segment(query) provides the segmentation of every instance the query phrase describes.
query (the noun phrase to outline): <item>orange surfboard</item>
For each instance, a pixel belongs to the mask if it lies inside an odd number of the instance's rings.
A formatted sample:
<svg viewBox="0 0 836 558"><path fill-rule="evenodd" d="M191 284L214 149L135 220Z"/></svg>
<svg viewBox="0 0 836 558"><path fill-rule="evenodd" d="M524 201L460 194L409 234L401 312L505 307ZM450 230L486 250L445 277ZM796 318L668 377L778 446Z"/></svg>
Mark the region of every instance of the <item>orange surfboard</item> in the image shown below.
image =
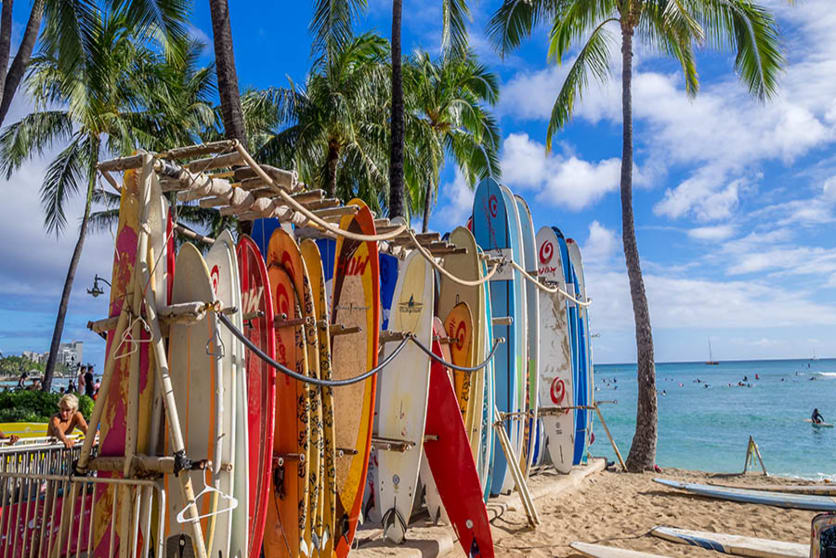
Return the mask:
<svg viewBox="0 0 836 558"><path fill-rule="evenodd" d="M467 302L459 302L447 315L444 324L447 335L450 341L449 346L451 362L456 365L464 367L472 367L474 364L473 321L471 312ZM460 406L465 425L474 418L467 415L473 412L473 407L470 403L470 399L473 395L471 388L471 373L453 370L454 389Z"/></svg>
<svg viewBox="0 0 836 558"><path fill-rule="evenodd" d="M297 558L304 544L308 507L310 413L308 385L285 375L278 375L276 383L276 405L273 450L272 486L267 509L267 521L264 536L263 547L265 558ZM304 317L303 302L298 296L292 273L285 265L283 245L285 232L278 228L270 240L267 257L268 274L276 315L276 353L278 362L302 375L308 375L305 329L300 319Z"/></svg>
<svg viewBox="0 0 836 558"><path fill-rule="evenodd" d="M376 242L362 242L339 237L336 244L333 288L332 324L349 328L358 327L358 332L332 336L332 363L334 380L356 376L376 366L378 362L380 312L378 251ZM348 555L359 519L369 460L376 381L376 375L363 381L334 389L334 436L338 454L336 465L337 505L334 537L337 557L342 558ZM343 217L340 224L341 229L364 235L375 234L374 218L366 205L356 198L349 203L360 208L356 214Z"/></svg>

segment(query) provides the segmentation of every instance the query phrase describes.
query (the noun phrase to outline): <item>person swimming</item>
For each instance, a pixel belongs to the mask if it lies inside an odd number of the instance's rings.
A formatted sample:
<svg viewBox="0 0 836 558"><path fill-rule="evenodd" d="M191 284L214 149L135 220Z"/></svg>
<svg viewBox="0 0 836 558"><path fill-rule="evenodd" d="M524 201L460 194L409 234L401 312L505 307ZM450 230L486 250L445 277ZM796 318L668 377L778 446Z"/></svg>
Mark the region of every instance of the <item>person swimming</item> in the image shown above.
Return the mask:
<svg viewBox="0 0 836 558"><path fill-rule="evenodd" d="M820 424L824 423L824 419L817 408L814 408L814 409L811 416L811 421L815 424Z"/></svg>
<svg viewBox="0 0 836 558"><path fill-rule="evenodd" d="M82 414L78 409L79 404L78 399L74 394L66 394L58 401L59 412L54 415L49 421L47 435L56 438L63 442L66 448L70 448L74 446L75 440L68 437L77 427L85 436L88 430L88 426Z"/></svg>

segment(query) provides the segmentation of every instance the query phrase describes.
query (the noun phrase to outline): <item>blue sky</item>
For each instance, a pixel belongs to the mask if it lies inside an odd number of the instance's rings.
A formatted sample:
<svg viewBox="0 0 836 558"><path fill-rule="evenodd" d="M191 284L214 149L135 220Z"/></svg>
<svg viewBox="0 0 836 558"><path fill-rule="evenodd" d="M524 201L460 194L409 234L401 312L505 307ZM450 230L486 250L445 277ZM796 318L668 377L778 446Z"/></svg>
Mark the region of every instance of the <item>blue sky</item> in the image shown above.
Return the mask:
<svg viewBox="0 0 836 558"><path fill-rule="evenodd" d="M634 202L638 239L654 331L657 361L705 360L708 338L710 334L716 359L836 357L836 79L836 17L828 0L805 0L792 7L780 0L764 2L778 15L787 62L778 97L765 104L751 99L732 73L733 56L701 51L698 62L703 90L695 100L687 99L677 66L637 46L634 88L636 159ZM573 123L556 138L553 152L547 155L544 148L547 118L568 66L546 63L546 34L543 29L503 61L494 53L483 33L496 1L473 3L472 43L478 54L501 78L501 95L496 110L502 129L503 181L529 201L536 226L557 225L583 247L592 327L596 362L624 362L635 360L632 314L621 248L618 183L621 121L619 67L614 65L616 80L605 86L593 84L579 105ZM43 233L37 191L47 160L34 160L3 185L4 202L0 206L0 352L46 351L75 232L72 227L58 240ZM310 60L310 2L230 2L239 80L242 88L303 82ZM84 339L86 358L101 367L104 343L83 328L87 321L105 316L106 296L95 299L86 294L95 273L109 276L113 238L108 232L90 236L76 279L64 340ZM405 51L420 48L436 52L440 42L440 2L406 0L404 8ZM465 221L473 196L451 167L446 169L442 192L430 225L443 232ZM390 4L372 0L358 27L390 36ZM211 32L207 1L196 4L192 32L209 43ZM9 123L32 109L22 94L14 103ZM15 21L22 27L28 6L16 6ZM72 205L69 215L81 215L80 202Z"/></svg>

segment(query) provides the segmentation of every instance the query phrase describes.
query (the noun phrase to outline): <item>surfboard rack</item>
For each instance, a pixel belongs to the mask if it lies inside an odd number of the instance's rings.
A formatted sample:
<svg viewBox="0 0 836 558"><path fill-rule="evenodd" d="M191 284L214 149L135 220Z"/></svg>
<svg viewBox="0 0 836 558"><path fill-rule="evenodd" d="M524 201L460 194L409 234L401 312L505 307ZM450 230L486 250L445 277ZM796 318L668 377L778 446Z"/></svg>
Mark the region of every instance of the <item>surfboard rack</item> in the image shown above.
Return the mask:
<svg viewBox="0 0 836 558"><path fill-rule="evenodd" d="M493 317L492 320L493 325L502 325L509 326L513 324L513 316L505 316L503 317Z"/></svg>
<svg viewBox="0 0 836 558"><path fill-rule="evenodd" d="M336 448L337 457L349 456L353 456L359 453L357 449L353 448Z"/></svg>
<svg viewBox="0 0 836 558"><path fill-rule="evenodd" d="M329 324L317 323L318 327L323 328L327 326L331 336L344 335L358 333L362 331L362 328L359 326L346 326L343 324Z"/></svg>
<svg viewBox="0 0 836 558"><path fill-rule="evenodd" d="M214 305L210 303L200 302L190 302L164 306L158 309L158 318L163 328L168 327L173 324L191 324L203 320L208 312L212 310ZM100 334L115 330L119 320L119 315L94 321L88 321L87 328L95 333ZM225 315L231 315L238 311L238 307L221 307L219 312Z"/></svg>
<svg viewBox="0 0 836 558"><path fill-rule="evenodd" d="M379 333L379 343L380 345L391 342L403 340L410 336L410 332L400 331L394 331L386 330Z"/></svg>
<svg viewBox="0 0 836 558"><path fill-rule="evenodd" d="M514 451L505 428L504 422L501 418L501 414L497 407L494 407L494 416L493 429L499 441L507 463L512 475L530 526L535 529L540 523L539 515L534 505L532 497L524 476L519 466L519 459Z"/></svg>
<svg viewBox="0 0 836 558"><path fill-rule="evenodd" d="M315 320L309 316L298 318L288 319L286 314L277 314L274 318L274 329L282 329L288 327L295 327L303 325L311 326L315 325Z"/></svg>
<svg viewBox="0 0 836 558"><path fill-rule="evenodd" d="M538 414L543 416L552 415L557 415L565 413L571 410L594 410L596 413L603 427L623 471L627 471L626 465L604 418L600 410L599 405L604 404L617 404L617 400L605 400L603 401L596 401L591 405L555 406L557 407L542 407L538 410Z"/></svg>
<svg viewBox="0 0 836 558"><path fill-rule="evenodd" d="M176 459L172 456L163 456L163 457L135 454L130 465L138 477L150 477L168 474L174 475L179 472L176 465ZM124 469L127 458L122 456L114 456L112 457L97 457L90 460L87 466L89 470L108 472L117 472L121 473ZM196 471L211 468L212 464L211 460L202 459L200 460L190 460L188 470Z"/></svg>
<svg viewBox="0 0 836 558"><path fill-rule="evenodd" d="M417 445L416 443L411 441L394 439L382 437L372 437L371 442L374 447L379 451L393 451L402 453L411 449Z"/></svg>

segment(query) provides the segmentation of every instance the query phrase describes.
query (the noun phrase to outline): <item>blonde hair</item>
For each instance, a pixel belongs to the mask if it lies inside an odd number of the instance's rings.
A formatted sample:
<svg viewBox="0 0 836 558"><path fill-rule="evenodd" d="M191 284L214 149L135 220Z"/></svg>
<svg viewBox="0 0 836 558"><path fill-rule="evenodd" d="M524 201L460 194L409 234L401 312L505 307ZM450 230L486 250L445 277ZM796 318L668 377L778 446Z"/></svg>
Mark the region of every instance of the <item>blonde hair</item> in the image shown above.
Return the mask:
<svg viewBox="0 0 836 558"><path fill-rule="evenodd" d="M63 406L67 407L74 412L78 410L79 404L78 398L74 394L68 393L61 397L58 403L59 409Z"/></svg>

